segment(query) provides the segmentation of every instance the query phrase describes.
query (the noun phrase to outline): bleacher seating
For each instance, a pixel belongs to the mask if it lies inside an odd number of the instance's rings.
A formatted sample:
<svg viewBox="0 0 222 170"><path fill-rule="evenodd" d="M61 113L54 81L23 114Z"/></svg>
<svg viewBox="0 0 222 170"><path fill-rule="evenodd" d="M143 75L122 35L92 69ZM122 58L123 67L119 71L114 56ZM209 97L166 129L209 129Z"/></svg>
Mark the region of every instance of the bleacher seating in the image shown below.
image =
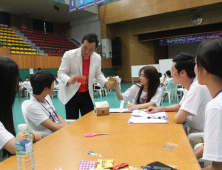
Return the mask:
<svg viewBox="0 0 222 170"><path fill-rule="evenodd" d="M37 54L35 49L31 48L30 45L29 45L13 31L12 30L12 29L7 26L9 25L0 24L0 41L2 46L6 48L10 48L10 53L17 54L32 54L36 55ZM11 45L11 49L10 47Z"/></svg>
<svg viewBox="0 0 222 170"><path fill-rule="evenodd" d="M20 31L22 33L35 44L35 45L44 50L44 53L46 53L50 56L61 56L65 53L64 52L69 50L72 49L78 48L78 47L63 36L62 35L50 32L46 32L38 30L29 29L20 27L17 27Z"/></svg>

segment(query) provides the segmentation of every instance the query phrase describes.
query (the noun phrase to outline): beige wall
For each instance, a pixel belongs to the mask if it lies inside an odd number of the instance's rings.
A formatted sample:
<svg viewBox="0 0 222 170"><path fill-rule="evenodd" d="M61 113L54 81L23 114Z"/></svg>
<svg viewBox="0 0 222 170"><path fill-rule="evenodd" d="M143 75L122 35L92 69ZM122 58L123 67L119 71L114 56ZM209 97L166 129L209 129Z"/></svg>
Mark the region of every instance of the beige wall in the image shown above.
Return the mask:
<svg viewBox="0 0 222 170"><path fill-rule="evenodd" d="M105 5L99 7L99 15L101 23L101 33L102 39L107 38L112 38L117 36L121 37L122 43L122 56L123 64L117 67L119 72L120 76L123 76L123 81L131 81L131 66L135 65L154 64L154 48L153 41L142 42L138 42L138 38L136 35L143 33L155 32L159 31L182 28L190 27L194 27L190 21L193 14L190 12L188 8L196 7L222 2L222 0L164 0L122 0L116 2ZM217 6L216 4L215 7L207 8L200 8L203 10L199 11L204 18L202 25L222 22L221 10L215 9ZM118 22L118 27L114 24Z"/></svg>

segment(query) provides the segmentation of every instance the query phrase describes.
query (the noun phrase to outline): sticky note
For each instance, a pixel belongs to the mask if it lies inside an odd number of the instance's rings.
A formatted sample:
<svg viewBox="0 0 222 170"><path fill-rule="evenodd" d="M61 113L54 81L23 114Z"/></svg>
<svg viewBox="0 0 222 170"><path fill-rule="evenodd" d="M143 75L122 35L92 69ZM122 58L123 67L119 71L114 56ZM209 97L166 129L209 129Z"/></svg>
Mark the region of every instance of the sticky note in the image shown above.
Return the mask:
<svg viewBox="0 0 222 170"><path fill-rule="evenodd" d="M111 77L108 81L109 86L110 85L113 85L114 81L113 77L112 79Z"/></svg>

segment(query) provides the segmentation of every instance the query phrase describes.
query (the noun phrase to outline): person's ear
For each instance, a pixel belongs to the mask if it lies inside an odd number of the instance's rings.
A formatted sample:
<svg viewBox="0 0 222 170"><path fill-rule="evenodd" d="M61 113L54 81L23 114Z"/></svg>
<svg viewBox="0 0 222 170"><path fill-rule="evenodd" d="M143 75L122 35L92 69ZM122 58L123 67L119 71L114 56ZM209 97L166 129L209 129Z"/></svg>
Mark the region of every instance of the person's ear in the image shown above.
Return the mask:
<svg viewBox="0 0 222 170"><path fill-rule="evenodd" d="M46 87L42 90L44 91L48 91L49 89L50 88Z"/></svg>
<svg viewBox="0 0 222 170"><path fill-rule="evenodd" d="M179 73L183 76L186 75L186 71L184 70L183 70Z"/></svg>

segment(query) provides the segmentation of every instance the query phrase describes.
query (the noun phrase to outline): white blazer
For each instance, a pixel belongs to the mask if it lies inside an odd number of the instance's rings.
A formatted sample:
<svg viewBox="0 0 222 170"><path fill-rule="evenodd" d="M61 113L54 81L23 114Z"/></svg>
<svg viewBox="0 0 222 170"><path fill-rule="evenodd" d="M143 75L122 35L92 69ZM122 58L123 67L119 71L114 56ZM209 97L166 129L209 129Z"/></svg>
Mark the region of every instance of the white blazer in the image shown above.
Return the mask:
<svg viewBox="0 0 222 170"><path fill-rule="evenodd" d="M58 77L61 81L59 88L59 92L58 96L60 100L64 105L75 95L79 88L81 84L76 82L68 87L66 85L68 81L72 75L82 75L83 68L82 70L83 65L82 63L81 46L80 48L72 50L65 52L64 56L62 58L62 62L58 71ZM89 76L88 79L88 87L90 96L93 103L93 79L96 78L96 79L103 87L107 80L104 76L101 71L101 57L96 53L94 51L90 58Z"/></svg>

